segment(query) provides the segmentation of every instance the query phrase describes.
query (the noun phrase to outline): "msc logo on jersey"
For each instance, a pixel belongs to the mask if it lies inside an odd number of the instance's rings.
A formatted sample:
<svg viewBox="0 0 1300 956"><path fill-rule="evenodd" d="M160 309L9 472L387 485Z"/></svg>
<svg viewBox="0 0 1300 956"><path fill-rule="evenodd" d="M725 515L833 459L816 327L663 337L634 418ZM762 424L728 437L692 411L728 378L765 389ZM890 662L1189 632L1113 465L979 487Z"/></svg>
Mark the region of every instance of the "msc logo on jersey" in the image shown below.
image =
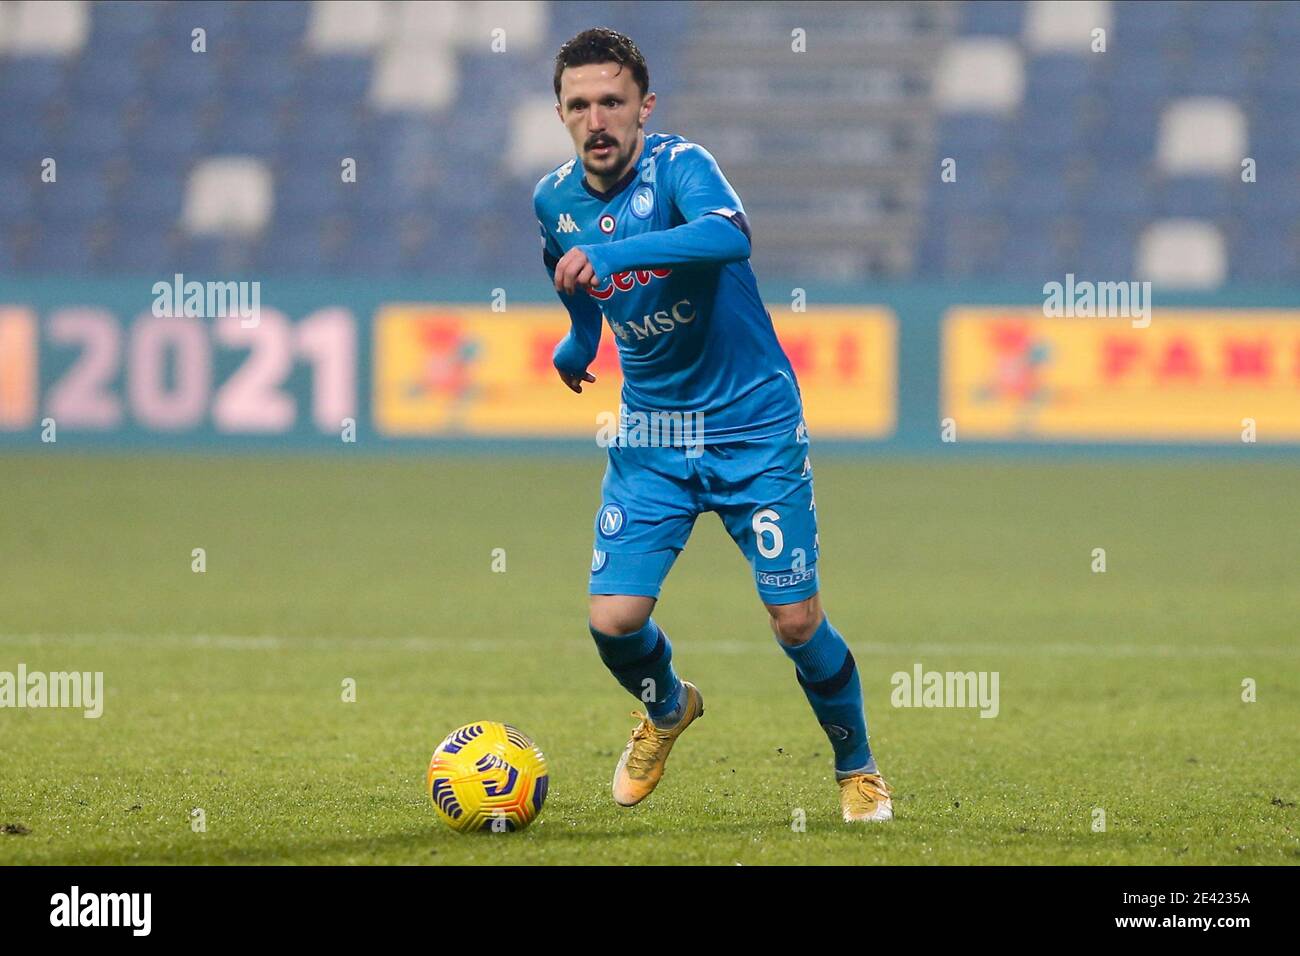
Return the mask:
<svg viewBox="0 0 1300 956"><path fill-rule="evenodd" d="M569 213L561 213L557 222L556 231L562 233L571 233L580 231L580 228Z"/></svg>
<svg viewBox="0 0 1300 956"><path fill-rule="evenodd" d="M594 575L599 573L606 567L608 559L607 553L598 549L593 549L591 568L591 573Z"/></svg>
<svg viewBox="0 0 1300 956"><path fill-rule="evenodd" d="M609 539L617 538L623 531L626 525L626 513L620 505L611 503L602 507L597 520L597 530L601 537Z"/></svg>
<svg viewBox="0 0 1300 956"><path fill-rule="evenodd" d="M630 205L633 215L641 219L647 219L653 211L654 203L654 193L650 186L642 185L632 195Z"/></svg>
<svg viewBox="0 0 1300 956"><path fill-rule="evenodd" d="M629 320L623 325L610 320L611 328L622 342L639 341L665 333L674 331L677 326L689 324L696 318L696 309L690 301L685 299L676 303L668 310L661 310L643 316L641 323Z"/></svg>

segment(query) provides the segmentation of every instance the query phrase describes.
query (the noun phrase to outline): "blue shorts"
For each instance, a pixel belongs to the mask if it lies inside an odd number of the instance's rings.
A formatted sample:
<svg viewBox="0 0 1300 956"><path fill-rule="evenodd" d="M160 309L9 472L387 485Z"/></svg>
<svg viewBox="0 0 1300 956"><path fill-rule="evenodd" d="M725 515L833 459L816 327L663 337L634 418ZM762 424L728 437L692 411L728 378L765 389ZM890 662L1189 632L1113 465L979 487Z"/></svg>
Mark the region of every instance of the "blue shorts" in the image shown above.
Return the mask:
<svg viewBox="0 0 1300 956"><path fill-rule="evenodd" d="M602 505L597 514L589 593L658 596L667 573L687 542L698 514L715 511L753 569L759 597L768 604L791 604L818 593L817 560L819 547L807 431L802 422L798 428L771 438L689 448L611 446L602 488Z"/></svg>

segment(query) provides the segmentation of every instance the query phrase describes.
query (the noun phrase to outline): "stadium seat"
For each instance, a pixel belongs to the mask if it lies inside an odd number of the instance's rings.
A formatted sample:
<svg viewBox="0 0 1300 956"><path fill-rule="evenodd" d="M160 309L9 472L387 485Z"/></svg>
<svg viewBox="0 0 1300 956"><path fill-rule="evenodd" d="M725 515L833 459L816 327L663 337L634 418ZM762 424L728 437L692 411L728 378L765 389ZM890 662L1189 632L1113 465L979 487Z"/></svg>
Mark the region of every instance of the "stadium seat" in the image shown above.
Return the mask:
<svg viewBox="0 0 1300 956"><path fill-rule="evenodd" d="M1053 0L1030 0L1024 14L1023 40L1026 48L1033 53L1062 52L1082 57L1098 55L1091 50L1092 30L1100 28L1109 32L1111 25L1111 3L1107 0L1074 0L1064 3Z"/></svg>
<svg viewBox="0 0 1300 956"><path fill-rule="evenodd" d="M387 48L378 56L369 93L369 101L376 109L384 111L414 111L435 112L448 108L457 92L459 83L454 56L447 52L401 43Z"/></svg>
<svg viewBox="0 0 1300 956"><path fill-rule="evenodd" d="M1163 288L1178 289L1214 289L1227 279L1227 256L1222 233L1211 224L1196 220L1175 219L1155 221L1143 231L1138 243L1137 270L1139 278Z"/></svg>
<svg viewBox="0 0 1300 956"><path fill-rule="evenodd" d="M503 154L510 175L538 177L574 156L573 142L564 126L556 119L554 95L547 94L527 98L517 104L511 114L508 142Z"/></svg>
<svg viewBox="0 0 1300 956"><path fill-rule="evenodd" d="M7 57L0 60L0 79L3 83L4 99L15 104L23 104L28 108L44 108L62 92L65 85L67 70L67 61L60 57L42 55L36 56Z"/></svg>
<svg viewBox="0 0 1300 956"><path fill-rule="evenodd" d="M1179 99L1168 106L1160 117L1157 159L1160 168L1167 173L1180 174L1239 172L1241 159L1248 154L1245 116L1237 104L1222 98L1197 98Z"/></svg>
<svg viewBox="0 0 1300 956"><path fill-rule="evenodd" d="M2 49L12 55L52 55L65 56L79 52L84 47L89 31L89 4L75 0L21 0L8 5Z"/></svg>
<svg viewBox="0 0 1300 956"><path fill-rule="evenodd" d="M392 6L363 0L333 0L333 2L313 2L310 6L305 44L308 49L318 53L364 54L378 47L387 39Z"/></svg>
<svg viewBox="0 0 1300 956"><path fill-rule="evenodd" d="M173 228L178 225L184 197L185 183L180 175L171 171L146 173L140 172L130 178L117 192L114 203L116 220L133 230L146 231L155 228Z"/></svg>
<svg viewBox="0 0 1300 956"><path fill-rule="evenodd" d="M1215 220L1225 216L1230 208L1229 181L1222 177L1201 175L1197 176L1180 176L1167 179L1157 190L1156 212L1163 218L1178 218Z"/></svg>
<svg viewBox="0 0 1300 956"><path fill-rule="evenodd" d="M998 38L986 37L955 40L943 51L936 72L934 95L939 108L946 112L1008 113L1018 107L1023 97L1024 74L1020 52L1014 43Z"/></svg>
<svg viewBox="0 0 1300 956"><path fill-rule="evenodd" d="M189 233L196 236L249 236L259 233L269 220L273 202L271 175L265 164L251 157L225 156L205 159L192 171L186 191L182 213L182 222Z"/></svg>
<svg viewBox="0 0 1300 956"><path fill-rule="evenodd" d="M1019 37L1022 28L1024 4L1021 0L986 0L986 2L970 2L962 4L961 34L968 36L999 36L1013 39Z"/></svg>
<svg viewBox="0 0 1300 956"><path fill-rule="evenodd" d="M493 30L502 29L506 54L515 54L540 48L546 39L550 7L545 3L518 3L499 0L483 0L463 5L454 22L454 37L460 47L466 50L486 50L493 38ZM435 4L411 4L407 6L423 9L438 6Z"/></svg>
<svg viewBox="0 0 1300 956"><path fill-rule="evenodd" d="M11 165L5 156L5 164L0 167L0 228L6 225L29 217L35 207L34 197L35 187L38 183L38 171L35 166L25 168L16 164Z"/></svg>

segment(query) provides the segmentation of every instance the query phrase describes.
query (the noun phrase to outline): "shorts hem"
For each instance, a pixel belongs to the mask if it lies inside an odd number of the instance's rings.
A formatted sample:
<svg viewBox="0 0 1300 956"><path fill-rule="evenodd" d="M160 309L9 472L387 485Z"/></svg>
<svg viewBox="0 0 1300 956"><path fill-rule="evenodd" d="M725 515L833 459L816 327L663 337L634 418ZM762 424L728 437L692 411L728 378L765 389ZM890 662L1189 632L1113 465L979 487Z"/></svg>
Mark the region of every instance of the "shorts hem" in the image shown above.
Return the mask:
<svg viewBox="0 0 1300 956"><path fill-rule="evenodd" d="M662 587L653 587L641 584L612 584L605 582L589 584L589 595L628 596L640 596L658 599Z"/></svg>
<svg viewBox="0 0 1300 956"><path fill-rule="evenodd" d="M797 603L805 600L819 593L819 585L815 584L813 586L789 590L783 590L777 593L767 592L760 588L758 590L759 597L766 604L779 606Z"/></svg>

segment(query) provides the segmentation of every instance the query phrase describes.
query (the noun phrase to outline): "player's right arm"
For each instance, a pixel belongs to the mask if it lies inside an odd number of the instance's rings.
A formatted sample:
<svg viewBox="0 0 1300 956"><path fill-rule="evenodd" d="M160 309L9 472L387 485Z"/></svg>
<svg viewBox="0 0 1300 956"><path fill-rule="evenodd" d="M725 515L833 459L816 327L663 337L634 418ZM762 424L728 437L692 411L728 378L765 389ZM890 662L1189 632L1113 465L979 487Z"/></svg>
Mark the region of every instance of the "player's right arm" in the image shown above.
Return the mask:
<svg viewBox="0 0 1300 956"><path fill-rule="evenodd" d="M554 350L553 363L561 379L573 392L582 393L582 383L597 380L587 369L597 354L603 325L603 316L596 303L581 286L570 293L556 289L571 319L570 331ZM557 264L563 253L555 237L551 235L545 224L545 213L541 206L541 184L539 184L534 203L543 242L543 258L550 280L554 283Z"/></svg>

